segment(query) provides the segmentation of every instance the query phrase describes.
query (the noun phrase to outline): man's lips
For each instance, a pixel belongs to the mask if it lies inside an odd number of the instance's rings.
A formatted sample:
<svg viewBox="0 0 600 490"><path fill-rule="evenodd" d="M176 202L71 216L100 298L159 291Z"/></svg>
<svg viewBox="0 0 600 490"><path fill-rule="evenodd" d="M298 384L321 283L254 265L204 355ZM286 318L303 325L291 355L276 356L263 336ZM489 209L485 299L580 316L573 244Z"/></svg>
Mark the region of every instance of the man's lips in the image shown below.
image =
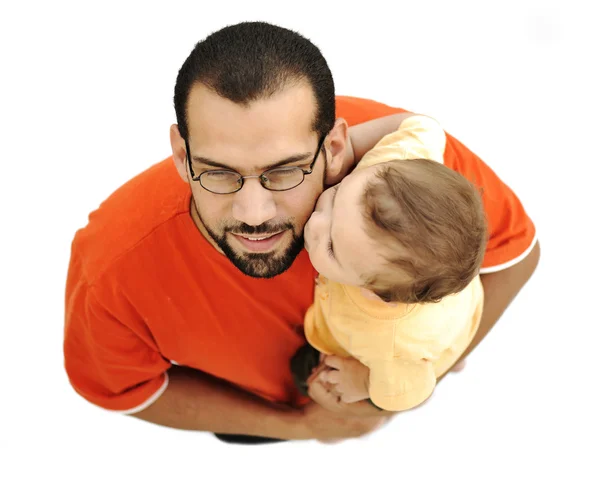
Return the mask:
<svg viewBox="0 0 600 490"><path fill-rule="evenodd" d="M242 246L248 251L258 253L264 253L269 251L279 242L286 230L270 235L244 235L231 233Z"/></svg>

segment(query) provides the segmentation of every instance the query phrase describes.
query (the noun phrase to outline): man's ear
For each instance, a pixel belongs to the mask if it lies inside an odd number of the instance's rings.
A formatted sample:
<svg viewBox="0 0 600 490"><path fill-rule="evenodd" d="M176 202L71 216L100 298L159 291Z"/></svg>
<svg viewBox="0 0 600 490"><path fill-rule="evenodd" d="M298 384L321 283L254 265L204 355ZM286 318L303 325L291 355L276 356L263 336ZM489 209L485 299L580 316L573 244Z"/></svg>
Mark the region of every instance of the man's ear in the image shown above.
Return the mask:
<svg viewBox="0 0 600 490"><path fill-rule="evenodd" d="M181 178L188 184L188 179L187 166L185 141L181 136L177 125L173 124L170 128L170 139L172 150L174 163Z"/></svg>
<svg viewBox="0 0 600 490"><path fill-rule="evenodd" d="M326 147L331 155L331 159L328 163L327 169L327 173L325 181L327 186L334 185L338 183L345 177L352 167L354 162L352 146L348 136L348 124L344 118L337 118L333 128L330 132L326 141Z"/></svg>

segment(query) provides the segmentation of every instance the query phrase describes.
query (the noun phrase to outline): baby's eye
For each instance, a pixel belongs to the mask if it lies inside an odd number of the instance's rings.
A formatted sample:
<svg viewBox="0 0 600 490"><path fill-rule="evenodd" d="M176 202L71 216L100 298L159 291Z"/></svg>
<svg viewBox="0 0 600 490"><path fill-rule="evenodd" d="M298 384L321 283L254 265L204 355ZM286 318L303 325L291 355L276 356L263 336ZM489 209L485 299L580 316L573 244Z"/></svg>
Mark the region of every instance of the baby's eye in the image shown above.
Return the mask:
<svg viewBox="0 0 600 490"><path fill-rule="evenodd" d="M328 252L329 256L333 258L334 256L333 244L331 240L328 243Z"/></svg>

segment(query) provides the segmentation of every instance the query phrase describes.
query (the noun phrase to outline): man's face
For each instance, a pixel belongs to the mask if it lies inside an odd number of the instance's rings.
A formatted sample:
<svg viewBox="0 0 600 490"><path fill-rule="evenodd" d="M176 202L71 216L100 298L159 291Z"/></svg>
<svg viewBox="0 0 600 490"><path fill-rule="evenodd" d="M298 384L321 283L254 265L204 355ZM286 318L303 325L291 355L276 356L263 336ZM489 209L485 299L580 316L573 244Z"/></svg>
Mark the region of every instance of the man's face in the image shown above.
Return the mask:
<svg viewBox="0 0 600 490"><path fill-rule="evenodd" d="M317 108L313 93L308 83L289 87L269 98L253 102L247 106L238 105L218 95L198 83L191 91L187 107L190 150L194 175L218 168L214 164L239 172L243 176L258 175L284 160L290 160L282 167L295 166L308 170L317 150L319 136L311 129ZM197 182L190 180L193 195L192 215L199 228L215 247L224 253L238 269L250 276L266 278L276 276L289 268L303 247L303 228L323 188L325 157L321 152L317 157L312 173L305 176L304 182L295 188L284 191L270 191L262 187L258 178L245 179L242 189L234 193L222 195L209 192Z"/></svg>

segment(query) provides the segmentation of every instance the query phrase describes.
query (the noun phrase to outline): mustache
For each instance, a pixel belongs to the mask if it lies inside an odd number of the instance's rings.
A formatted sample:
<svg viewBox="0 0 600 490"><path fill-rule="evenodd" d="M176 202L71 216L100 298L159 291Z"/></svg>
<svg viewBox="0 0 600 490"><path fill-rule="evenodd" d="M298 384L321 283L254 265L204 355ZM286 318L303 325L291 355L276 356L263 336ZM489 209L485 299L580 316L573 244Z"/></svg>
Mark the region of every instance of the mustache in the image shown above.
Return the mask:
<svg viewBox="0 0 600 490"><path fill-rule="evenodd" d="M288 223L273 224L267 223L263 223L257 226L251 226L245 223L242 223L235 225L225 227L223 231L239 234L251 235L252 234L273 234L282 232L292 228L293 231L293 224L288 222Z"/></svg>

